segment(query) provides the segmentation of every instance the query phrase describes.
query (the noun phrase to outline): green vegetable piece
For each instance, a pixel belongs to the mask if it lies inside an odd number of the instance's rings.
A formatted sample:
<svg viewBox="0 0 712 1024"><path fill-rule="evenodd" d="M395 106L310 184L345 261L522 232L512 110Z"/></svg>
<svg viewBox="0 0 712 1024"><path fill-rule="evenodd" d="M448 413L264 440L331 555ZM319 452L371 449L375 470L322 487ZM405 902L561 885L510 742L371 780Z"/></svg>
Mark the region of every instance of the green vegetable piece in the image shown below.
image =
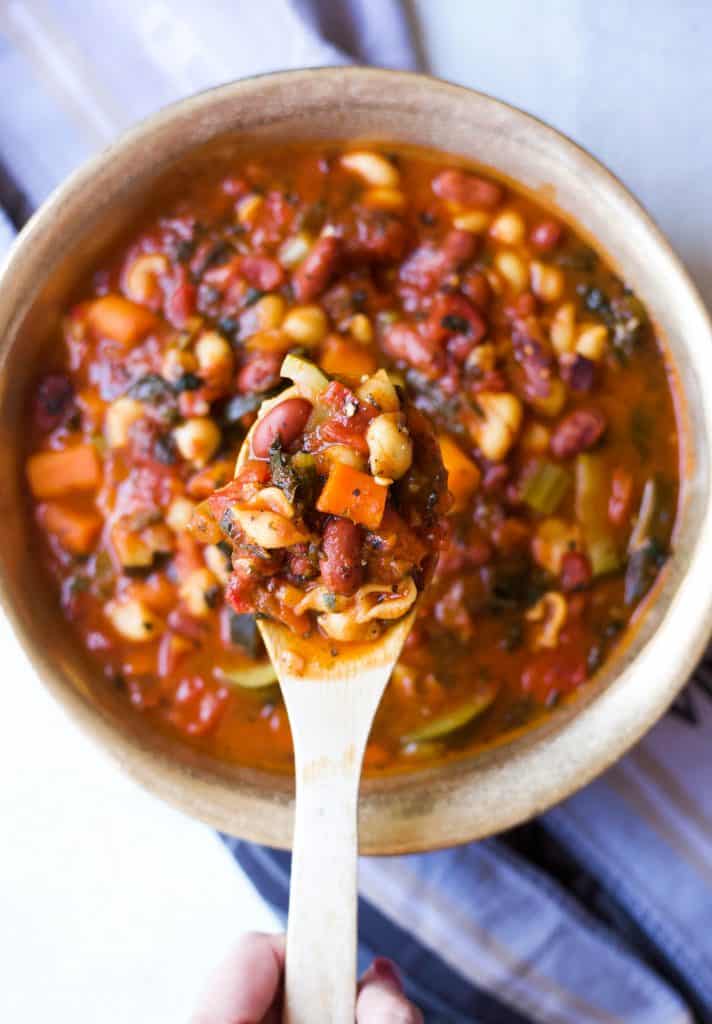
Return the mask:
<svg viewBox="0 0 712 1024"><path fill-rule="evenodd" d="M281 490L290 503L294 504L299 483L299 478L292 465L290 457L282 448L281 438L277 434L270 448L269 458L272 483Z"/></svg>
<svg viewBox="0 0 712 1024"><path fill-rule="evenodd" d="M634 605L644 597L654 582L667 557L667 553L655 538L651 538L629 556L625 579L624 599L627 605Z"/></svg>
<svg viewBox="0 0 712 1024"><path fill-rule="evenodd" d="M652 538L654 527L654 522L658 513L660 496L658 482L655 476L647 479L644 485L637 517L635 525L631 533L628 546L628 553L632 554L644 546Z"/></svg>
<svg viewBox="0 0 712 1024"><path fill-rule="evenodd" d="M230 642L243 648L250 657L255 658L262 652L262 642L254 613L239 614L228 608Z"/></svg>
<svg viewBox="0 0 712 1024"><path fill-rule="evenodd" d="M449 735L462 729L490 707L498 692L499 687L495 683L482 687L479 693L458 708L443 714L434 718L420 727L401 737L401 744L417 743L434 740Z"/></svg>
<svg viewBox="0 0 712 1024"><path fill-rule="evenodd" d="M271 663L267 662L233 668L221 668L217 670L217 674L221 680L229 684L245 689L261 689L275 685L277 681L277 675Z"/></svg>
<svg viewBox="0 0 712 1024"><path fill-rule="evenodd" d="M545 516L553 515L571 486L571 477L569 472L560 466L549 462L543 462L536 469L526 483L523 494L524 501L536 512Z"/></svg>
<svg viewBox="0 0 712 1024"><path fill-rule="evenodd" d="M610 487L610 473L604 458L601 454L583 453L576 458L576 482L575 505L577 519L582 528L587 551L594 576L601 576L618 570L622 565L616 541L608 520L607 506Z"/></svg>

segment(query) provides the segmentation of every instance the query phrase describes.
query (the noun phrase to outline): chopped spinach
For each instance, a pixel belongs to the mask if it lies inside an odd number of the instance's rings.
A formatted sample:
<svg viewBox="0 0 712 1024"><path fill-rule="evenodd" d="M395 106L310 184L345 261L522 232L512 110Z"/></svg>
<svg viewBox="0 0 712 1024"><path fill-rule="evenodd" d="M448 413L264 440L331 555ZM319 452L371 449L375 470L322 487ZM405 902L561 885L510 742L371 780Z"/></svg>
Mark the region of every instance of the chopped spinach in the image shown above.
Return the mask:
<svg viewBox="0 0 712 1024"><path fill-rule="evenodd" d="M643 598L652 585L668 556L668 552L655 537L650 537L642 546L630 554L625 577L625 601L627 605L635 605Z"/></svg>
<svg viewBox="0 0 712 1024"><path fill-rule="evenodd" d="M174 387L177 392L192 391L199 389L204 383L202 379L194 373L186 372L176 381Z"/></svg>
<svg viewBox="0 0 712 1024"><path fill-rule="evenodd" d="M129 397L148 404L157 404L174 398L174 390L168 381L157 373L150 373L141 377L131 385L128 391Z"/></svg>
<svg viewBox="0 0 712 1024"><path fill-rule="evenodd" d="M242 647L251 658L258 658L262 652L262 643L256 621L256 617L253 613L239 614L228 608L228 623L229 635L231 643Z"/></svg>
<svg viewBox="0 0 712 1024"><path fill-rule="evenodd" d="M257 288L250 287L245 294L245 305L250 306L254 304L267 293L266 292Z"/></svg>
<svg viewBox="0 0 712 1024"><path fill-rule="evenodd" d="M466 334L470 333L470 324L468 320L463 317L452 314L449 314L442 317L441 321L441 325L444 329L453 333Z"/></svg>
<svg viewBox="0 0 712 1024"><path fill-rule="evenodd" d="M292 465L292 461L289 455L283 451L281 439L278 434L270 448L269 460L272 483L281 490L292 505L295 501L299 484L299 477Z"/></svg>

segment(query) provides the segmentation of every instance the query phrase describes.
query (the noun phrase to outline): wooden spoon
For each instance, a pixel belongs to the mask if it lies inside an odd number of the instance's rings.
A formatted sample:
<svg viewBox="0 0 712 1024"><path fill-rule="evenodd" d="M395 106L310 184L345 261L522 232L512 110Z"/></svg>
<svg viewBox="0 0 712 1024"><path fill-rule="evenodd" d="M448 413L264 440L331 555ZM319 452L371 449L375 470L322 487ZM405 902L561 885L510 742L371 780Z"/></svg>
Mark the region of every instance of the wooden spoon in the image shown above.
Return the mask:
<svg viewBox="0 0 712 1024"><path fill-rule="evenodd" d="M375 713L415 616L412 611L369 645L358 645L358 651L321 660L297 635L280 624L261 620L258 625L279 680L289 718L295 753L296 801L287 939L284 1020L288 1024L353 1024L355 1016L357 917L358 796L363 754ZM289 666L305 663L303 674L294 674Z"/></svg>
<svg viewBox="0 0 712 1024"><path fill-rule="evenodd" d="M301 638L282 624L261 618L257 624L277 675L289 717L295 756L296 798L286 956L284 1023L292 1024L353 1024L355 1018L357 933L358 794L364 750L381 697L416 615L413 609L369 644L351 644L336 655L329 652L328 642ZM244 441L237 460L236 474L248 459L254 424ZM288 389L260 407L257 423L272 406L286 400L294 389Z"/></svg>

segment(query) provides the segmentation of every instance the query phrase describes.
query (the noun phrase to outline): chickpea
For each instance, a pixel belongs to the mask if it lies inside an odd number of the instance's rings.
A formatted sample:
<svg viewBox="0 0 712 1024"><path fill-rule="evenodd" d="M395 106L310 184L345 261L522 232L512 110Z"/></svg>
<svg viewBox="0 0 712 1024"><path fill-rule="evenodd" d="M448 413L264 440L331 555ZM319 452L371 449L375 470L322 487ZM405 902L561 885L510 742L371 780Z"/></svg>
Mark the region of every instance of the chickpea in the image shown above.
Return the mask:
<svg viewBox="0 0 712 1024"><path fill-rule="evenodd" d="M473 429L474 439L487 459L497 462L503 459L513 445L520 428L523 414L522 404L516 396L510 393L482 392L477 397L477 403L482 413L482 418L477 421Z"/></svg>
<svg viewBox="0 0 712 1024"><path fill-rule="evenodd" d="M608 329L605 325L588 323L581 326L576 339L575 349L578 354L587 358L597 363L604 357L608 342Z"/></svg>
<svg viewBox="0 0 712 1024"><path fill-rule="evenodd" d="M582 543L580 527L576 524L562 519L550 517L542 520L537 525L535 535L532 540L532 556L537 564L555 576L560 573L563 559L568 552L580 550Z"/></svg>
<svg viewBox="0 0 712 1024"><path fill-rule="evenodd" d="M128 443L131 425L143 417L144 413L142 403L129 397L122 397L111 403L106 412L104 431L107 443L110 448L122 448Z"/></svg>
<svg viewBox="0 0 712 1024"><path fill-rule="evenodd" d="M291 268L295 267L305 258L314 242L313 237L309 232L301 231L286 240L279 249L278 257L280 262L284 267Z"/></svg>
<svg viewBox="0 0 712 1024"><path fill-rule="evenodd" d="M495 257L495 266L500 275L507 281L514 292L518 294L527 288L529 281L529 273L526 261L515 253L508 251L499 251Z"/></svg>
<svg viewBox="0 0 712 1024"><path fill-rule="evenodd" d="M259 214L264 202L263 197L255 193L251 193L239 201L237 208L237 216L238 222L244 226L248 226L252 224Z"/></svg>
<svg viewBox="0 0 712 1024"><path fill-rule="evenodd" d="M314 305L297 306L288 312L282 324L282 330L291 340L308 347L317 346L325 337L328 330L328 320L325 312L319 305Z"/></svg>
<svg viewBox="0 0 712 1024"><path fill-rule="evenodd" d="M413 458L413 445L401 414L397 413L383 413L370 422L366 434L366 439L369 449L369 464L372 475L393 481L402 477L410 468Z"/></svg>
<svg viewBox="0 0 712 1024"><path fill-rule="evenodd" d="M382 187L368 189L363 198L363 203L370 208L384 210L392 212L400 212L406 207L407 201L404 193L397 189Z"/></svg>
<svg viewBox="0 0 712 1024"><path fill-rule="evenodd" d="M180 533L186 530L194 512L196 507L196 503L185 497L179 496L172 501L165 514L165 520L170 529L176 533Z"/></svg>
<svg viewBox="0 0 712 1024"><path fill-rule="evenodd" d="M538 454L545 454L548 452L551 433L550 429L541 423L535 422L531 422L525 429L522 434L521 441L522 446L526 451Z"/></svg>
<svg viewBox="0 0 712 1024"><path fill-rule="evenodd" d="M183 582L179 590L179 596L186 606L191 615L199 618L206 617L210 614L213 603L212 595L217 596L218 581L215 575L207 568L201 568L190 572Z"/></svg>
<svg viewBox="0 0 712 1024"><path fill-rule="evenodd" d="M286 304L282 296L274 293L270 293L262 297L253 307L258 330L269 330L279 328L283 321L285 314Z"/></svg>
<svg viewBox="0 0 712 1024"><path fill-rule="evenodd" d="M192 352L173 347L168 349L165 353L162 364L161 370L161 374L165 379L171 383L175 383L186 374L193 373L198 369L198 361Z"/></svg>
<svg viewBox="0 0 712 1024"><path fill-rule="evenodd" d="M370 344L373 340L374 334L373 327L369 318L364 313L359 313L350 318L348 325L350 334L358 342L365 345Z"/></svg>
<svg viewBox="0 0 712 1024"><path fill-rule="evenodd" d="M233 367L233 356L232 349L228 341L218 333L214 331L206 331L201 334L195 344L195 354L199 368L207 373L215 372L220 370L231 372Z"/></svg>
<svg viewBox="0 0 712 1024"><path fill-rule="evenodd" d="M162 629L162 622L143 602L131 597L124 597L108 602L104 610L106 615L113 627L123 638L136 643L147 642L158 636Z"/></svg>
<svg viewBox="0 0 712 1024"><path fill-rule="evenodd" d="M573 303L567 302L560 306L553 315L550 328L550 338L553 346L559 355L573 351L575 342L575 307Z"/></svg>
<svg viewBox="0 0 712 1024"><path fill-rule="evenodd" d="M496 363L496 349L494 345L490 343L485 343L477 346L472 350L466 360L466 366L468 370L477 370L483 374L494 370Z"/></svg>
<svg viewBox="0 0 712 1024"><path fill-rule="evenodd" d="M395 188L399 185L400 177L398 170L388 159L381 155L370 151L355 151L344 154L341 158L341 163L344 168L360 177L366 184L374 188Z"/></svg>
<svg viewBox="0 0 712 1024"><path fill-rule="evenodd" d="M549 393L545 396L535 396L528 400L535 410L542 415L548 417L555 417L561 412L566 402L567 396L567 390L566 386L562 380L558 378L553 378L550 382Z"/></svg>
<svg viewBox="0 0 712 1024"><path fill-rule="evenodd" d="M341 463L361 471L365 470L366 466L366 457L360 452L349 445L339 444L335 444L324 449L316 455L316 459L317 469L324 473L328 473L330 466L336 463Z"/></svg>
<svg viewBox="0 0 712 1024"><path fill-rule="evenodd" d="M182 457L200 467L204 466L216 452L220 444L221 438L220 430L214 420L208 417L198 417L189 419L183 424L174 430L174 436L177 447Z"/></svg>
<svg viewBox="0 0 712 1024"><path fill-rule="evenodd" d="M564 279L562 271L558 268L538 261L531 261L530 270L531 289L536 297L547 303L558 301L562 296L564 288Z"/></svg>
<svg viewBox="0 0 712 1024"><path fill-rule="evenodd" d="M456 229L466 231L475 234L480 234L487 230L491 222L491 216L483 210L472 210L456 215L453 219L453 225Z"/></svg>
<svg viewBox="0 0 712 1024"><path fill-rule="evenodd" d="M523 242L526 231L526 225L521 215L515 210L508 209L499 213L490 225L489 234L493 239L504 244L515 246Z"/></svg>

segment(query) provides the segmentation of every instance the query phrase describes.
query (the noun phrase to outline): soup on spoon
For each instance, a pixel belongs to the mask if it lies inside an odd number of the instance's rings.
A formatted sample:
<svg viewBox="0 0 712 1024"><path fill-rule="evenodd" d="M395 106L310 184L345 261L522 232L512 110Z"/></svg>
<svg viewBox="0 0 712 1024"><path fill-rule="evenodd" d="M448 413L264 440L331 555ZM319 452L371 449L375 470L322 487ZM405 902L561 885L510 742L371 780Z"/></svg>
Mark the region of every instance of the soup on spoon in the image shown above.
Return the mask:
<svg viewBox="0 0 712 1024"><path fill-rule="evenodd" d="M228 546L233 570L225 596L237 613L256 613L263 639L279 678L293 733L297 790L285 980L285 1020L294 1024L323 1020L346 1024L354 1020L357 934L357 804L363 754L376 710L414 618L415 605L432 572L450 499L440 448L424 414L406 404L389 374L381 369L353 388L328 377L311 362L288 354L281 371L294 385L263 405L239 453L234 481L216 491L197 509L190 527L200 541Z"/></svg>

